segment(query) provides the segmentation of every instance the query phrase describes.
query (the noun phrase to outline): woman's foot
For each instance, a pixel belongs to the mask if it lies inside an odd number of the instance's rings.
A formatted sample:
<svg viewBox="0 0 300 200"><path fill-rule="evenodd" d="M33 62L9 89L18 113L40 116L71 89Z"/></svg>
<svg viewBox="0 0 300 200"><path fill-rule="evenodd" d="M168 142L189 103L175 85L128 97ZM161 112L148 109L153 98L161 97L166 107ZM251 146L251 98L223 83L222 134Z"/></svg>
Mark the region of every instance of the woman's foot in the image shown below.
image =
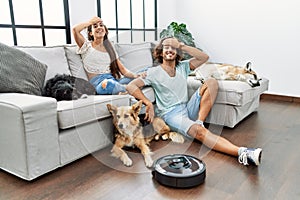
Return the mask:
<svg viewBox="0 0 300 200"><path fill-rule="evenodd" d="M128 91L124 91L126 92L119 92L118 95L124 95L128 94Z"/></svg>

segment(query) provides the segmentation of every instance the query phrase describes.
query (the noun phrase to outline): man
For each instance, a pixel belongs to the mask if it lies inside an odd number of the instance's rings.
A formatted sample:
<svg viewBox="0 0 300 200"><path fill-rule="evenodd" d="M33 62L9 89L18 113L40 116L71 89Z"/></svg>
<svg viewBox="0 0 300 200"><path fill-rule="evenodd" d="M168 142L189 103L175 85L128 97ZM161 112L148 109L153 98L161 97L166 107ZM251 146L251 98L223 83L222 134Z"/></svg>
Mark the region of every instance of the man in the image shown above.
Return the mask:
<svg viewBox="0 0 300 200"><path fill-rule="evenodd" d="M212 133L204 127L203 122L209 113L213 105L217 95L218 87L217 81L213 79L206 80L204 84L196 91L190 99L188 99L187 82L187 78L190 72L200 66L208 60L208 55L193 47L185 45L175 38L165 38L160 41L154 51L154 56L161 65L154 67L148 69L146 78L142 78L136 79L129 84L126 88L131 95L140 100L146 105L146 115L145 119L152 123L154 116L154 107L151 101L145 97L140 88L144 86L152 86L155 92L156 106L155 114L164 119L167 124L174 130L190 138L194 138L200 141L205 145L210 148L223 153L238 157L239 162L245 165L251 164L256 165L260 164L262 149L258 148L255 149L236 146L224 138ZM185 61L180 61L182 52L188 53L193 58Z"/></svg>

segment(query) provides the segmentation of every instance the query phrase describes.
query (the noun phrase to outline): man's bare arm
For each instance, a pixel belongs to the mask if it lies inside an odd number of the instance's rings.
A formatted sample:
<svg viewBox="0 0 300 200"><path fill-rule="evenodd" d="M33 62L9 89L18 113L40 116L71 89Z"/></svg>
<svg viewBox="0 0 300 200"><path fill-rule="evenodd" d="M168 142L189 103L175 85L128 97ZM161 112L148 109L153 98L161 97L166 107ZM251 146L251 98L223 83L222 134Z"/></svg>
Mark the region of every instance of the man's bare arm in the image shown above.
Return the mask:
<svg viewBox="0 0 300 200"><path fill-rule="evenodd" d="M126 86L126 91L127 89L128 93L135 97L136 99L141 100L142 100L145 105L146 105L146 114L145 119L151 122L153 122L154 116L154 108L152 103L143 93L141 89L144 85L145 86L144 82L139 78L132 81Z"/></svg>
<svg viewBox="0 0 300 200"><path fill-rule="evenodd" d="M181 50L187 53L193 57L190 61L190 67L192 70L200 66L206 62L209 58L209 56L203 52L198 49L197 48L185 45L182 45L181 48Z"/></svg>

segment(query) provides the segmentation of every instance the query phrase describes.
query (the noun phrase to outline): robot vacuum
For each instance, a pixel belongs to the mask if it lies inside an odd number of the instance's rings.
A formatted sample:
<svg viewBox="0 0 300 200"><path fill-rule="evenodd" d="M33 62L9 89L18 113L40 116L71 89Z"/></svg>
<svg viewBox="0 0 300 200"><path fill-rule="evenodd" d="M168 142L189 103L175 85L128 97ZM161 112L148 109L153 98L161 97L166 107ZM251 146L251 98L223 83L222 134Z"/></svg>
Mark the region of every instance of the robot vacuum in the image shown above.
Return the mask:
<svg viewBox="0 0 300 200"><path fill-rule="evenodd" d="M206 177L206 167L204 162L194 157L189 155L179 154L174 154L172 155L168 155L160 158L155 161L153 167L152 174L154 179L161 184L167 186L178 188L188 188L193 187L199 185L203 183Z"/></svg>

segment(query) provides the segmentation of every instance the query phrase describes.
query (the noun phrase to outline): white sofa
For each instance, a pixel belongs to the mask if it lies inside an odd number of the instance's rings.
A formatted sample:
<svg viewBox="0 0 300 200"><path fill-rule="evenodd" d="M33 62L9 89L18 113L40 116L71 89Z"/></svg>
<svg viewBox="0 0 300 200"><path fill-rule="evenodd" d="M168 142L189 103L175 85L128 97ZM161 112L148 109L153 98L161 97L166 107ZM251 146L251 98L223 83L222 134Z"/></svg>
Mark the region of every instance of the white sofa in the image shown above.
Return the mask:
<svg viewBox="0 0 300 200"><path fill-rule="evenodd" d="M85 99L58 102L52 98L29 94L0 91L0 168L26 180L32 180L46 173L110 145L113 137L113 127L110 115L105 105L109 103L119 106L124 105L130 105L137 100L129 95L100 95L90 96ZM268 81L264 77L260 87L252 88L245 83L234 81L219 81L220 90L215 104L206 122L233 127L243 119L259 107L259 96L268 89ZM82 66L81 57L75 53L76 45L63 45L47 47L13 47L30 55L35 59L47 65L47 70L44 82L58 73L64 73L87 79ZM151 66L153 62L151 52L154 43L145 42L137 44L114 44L122 63L133 71L137 71L141 67ZM202 83L190 76L189 81L189 93L192 94ZM154 101L154 94L152 88L145 88L146 95ZM6 58L2 55L1 60Z"/></svg>

